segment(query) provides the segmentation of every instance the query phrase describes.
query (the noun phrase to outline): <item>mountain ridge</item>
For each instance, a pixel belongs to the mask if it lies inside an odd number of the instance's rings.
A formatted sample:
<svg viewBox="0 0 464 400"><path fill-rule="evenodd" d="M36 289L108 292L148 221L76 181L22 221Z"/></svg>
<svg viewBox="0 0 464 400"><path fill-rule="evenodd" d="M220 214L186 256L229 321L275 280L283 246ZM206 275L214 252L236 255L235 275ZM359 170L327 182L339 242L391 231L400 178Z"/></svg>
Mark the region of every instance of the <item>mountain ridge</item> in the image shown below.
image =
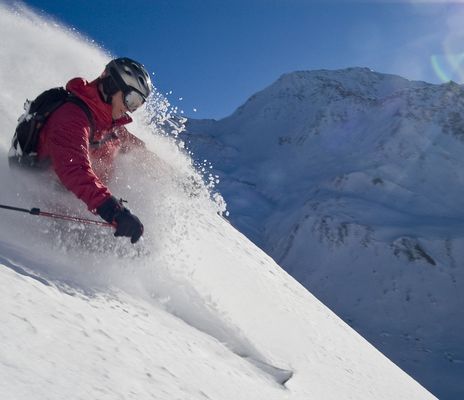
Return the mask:
<svg viewBox="0 0 464 400"><path fill-rule="evenodd" d="M230 116L218 121L188 121L184 137L193 156L209 161L220 181L217 187L227 202L231 222L277 261L300 282L396 362L425 385L456 399L462 394L459 378L464 352L463 342L455 334L437 333L433 325L439 320L450 333L463 329L461 319L447 320L447 315L457 315L460 303L464 304L462 258L461 246L464 238L464 214L459 200L464 196L463 132L464 88L453 82L437 85L374 72L366 68L350 68L336 71L324 70L284 74L274 83L251 97ZM408 334L413 336L429 350L416 351L409 341ZM445 385L433 374L439 364L444 372ZM449 353L453 354L452 367L447 366ZM377 322L370 321L372 313L378 314ZM388 316L396 313L399 318L396 322ZM399 298L391 298L389 293L397 293ZM443 349L445 342L453 351Z"/></svg>

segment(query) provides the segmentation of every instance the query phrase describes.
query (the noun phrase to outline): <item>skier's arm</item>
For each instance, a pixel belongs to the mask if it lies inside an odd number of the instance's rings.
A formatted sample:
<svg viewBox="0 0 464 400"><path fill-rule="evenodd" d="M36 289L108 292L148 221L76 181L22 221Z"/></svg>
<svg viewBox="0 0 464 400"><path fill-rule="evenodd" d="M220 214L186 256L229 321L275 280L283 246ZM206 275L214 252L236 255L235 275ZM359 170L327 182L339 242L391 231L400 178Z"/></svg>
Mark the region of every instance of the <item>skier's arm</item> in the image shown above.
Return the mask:
<svg viewBox="0 0 464 400"><path fill-rule="evenodd" d="M52 124L48 135L48 145L53 166L57 175L65 187L86 203L89 210L95 212L108 222L115 225L115 236L123 236L130 237L132 243L137 242L143 233L144 227L140 220L127 209L123 207L96 175L93 171L89 157L89 137L90 129L87 117L79 107L73 104L66 104L51 116L48 122ZM71 110L64 107L75 107Z"/></svg>
<svg viewBox="0 0 464 400"><path fill-rule="evenodd" d="M60 180L67 189L71 191L80 199L86 203L89 210L94 210L98 207L111 196L110 192L93 171L89 157L89 123L84 111L74 104L67 103L53 114L48 122L51 127L48 133L48 144L53 167Z"/></svg>

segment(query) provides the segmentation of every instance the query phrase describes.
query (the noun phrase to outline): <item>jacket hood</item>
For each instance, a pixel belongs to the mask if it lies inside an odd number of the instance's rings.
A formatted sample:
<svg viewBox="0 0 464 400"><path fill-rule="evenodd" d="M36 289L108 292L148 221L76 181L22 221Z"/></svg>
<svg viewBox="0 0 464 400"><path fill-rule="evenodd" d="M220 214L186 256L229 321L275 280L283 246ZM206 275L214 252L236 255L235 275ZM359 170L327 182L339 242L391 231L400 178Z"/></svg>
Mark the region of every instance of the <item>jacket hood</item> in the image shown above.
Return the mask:
<svg viewBox="0 0 464 400"><path fill-rule="evenodd" d="M82 78L75 78L67 82L66 89L84 101L88 105L94 116L97 131L108 130L117 125L123 125L132 122L132 118L126 114L117 120L113 121L112 114L112 106L103 101L98 90L98 79L91 82L89 82Z"/></svg>

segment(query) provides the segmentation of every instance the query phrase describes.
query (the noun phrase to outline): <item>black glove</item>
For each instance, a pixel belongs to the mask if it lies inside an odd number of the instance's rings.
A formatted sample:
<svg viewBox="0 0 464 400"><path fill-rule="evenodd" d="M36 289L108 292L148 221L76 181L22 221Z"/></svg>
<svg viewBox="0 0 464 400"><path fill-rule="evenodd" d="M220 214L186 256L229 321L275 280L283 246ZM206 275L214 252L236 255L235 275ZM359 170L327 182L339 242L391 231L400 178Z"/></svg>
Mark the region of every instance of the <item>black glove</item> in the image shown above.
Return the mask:
<svg viewBox="0 0 464 400"><path fill-rule="evenodd" d="M143 225L137 216L133 215L128 209L124 207L122 212L115 214L114 220L117 224L116 230L114 234L116 237L120 236L131 237L131 243L135 243L139 240L143 233L144 229Z"/></svg>
<svg viewBox="0 0 464 400"><path fill-rule="evenodd" d="M113 196L110 196L102 205L97 208L97 213L106 221L110 223L115 223L116 229L114 236L123 236L131 238L131 243L135 243L139 240L143 233L144 229L143 225L139 219L139 218L134 215Z"/></svg>

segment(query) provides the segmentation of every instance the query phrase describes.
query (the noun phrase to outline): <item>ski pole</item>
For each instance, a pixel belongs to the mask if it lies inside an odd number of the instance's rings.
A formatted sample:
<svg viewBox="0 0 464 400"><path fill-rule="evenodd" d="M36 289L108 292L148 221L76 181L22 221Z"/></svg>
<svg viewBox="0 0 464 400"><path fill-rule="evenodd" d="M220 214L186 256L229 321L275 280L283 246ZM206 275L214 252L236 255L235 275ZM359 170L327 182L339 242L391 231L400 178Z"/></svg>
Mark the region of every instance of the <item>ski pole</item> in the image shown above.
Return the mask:
<svg viewBox="0 0 464 400"><path fill-rule="evenodd" d="M0 208L15 211L28 213L32 215L48 217L58 219L74 222L79 222L87 224L92 224L102 226L111 227L115 227L110 223L83 218L74 216L59 214L47 212L42 211L38 208L27 209L5 205L0 204Z"/></svg>

